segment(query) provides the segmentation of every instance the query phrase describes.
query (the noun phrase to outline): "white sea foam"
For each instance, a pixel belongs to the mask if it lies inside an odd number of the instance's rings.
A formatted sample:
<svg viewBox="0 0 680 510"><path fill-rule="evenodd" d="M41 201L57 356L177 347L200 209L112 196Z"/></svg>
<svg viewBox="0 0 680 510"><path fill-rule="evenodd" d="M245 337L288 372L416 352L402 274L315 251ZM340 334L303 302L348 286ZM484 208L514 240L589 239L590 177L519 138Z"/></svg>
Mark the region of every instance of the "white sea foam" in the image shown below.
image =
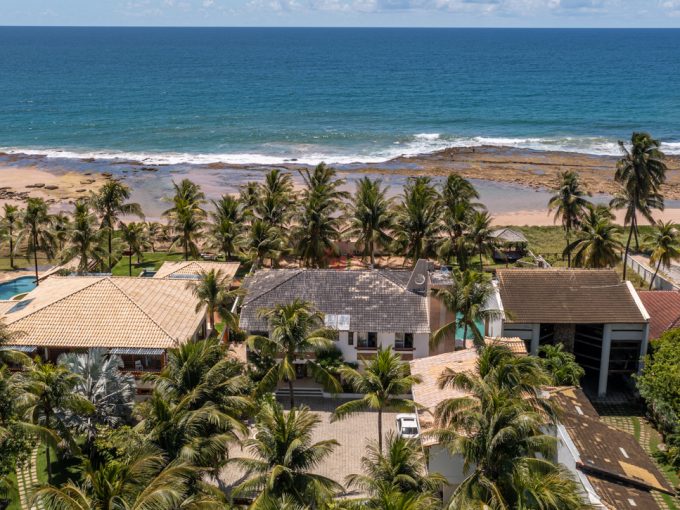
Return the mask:
<svg viewBox="0 0 680 510"><path fill-rule="evenodd" d="M236 165L274 165L286 163L296 163L314 165L323 160L330 164L379 163L401 156L409 157L433 152L448 148L489 146L506 147L544 151L560 151L599 155L619 155L620 151L616 140L599 137L527 137L521 138L499 137L464 137L448 136L437 133L418 133L407 139L396 141L388 146L376 149L364 149L353 152L309 144L284 147L277 147L276 153L259 152L203 153L170 152L164 153L112 151L86 151L51 149L0 148L0 152L12 154L41 155L50 158L111 160L133 161L148 165L175 165L188 164L205 165L213 163L220 163ZM680 154L680 142L668 142L662 144L662 150L668 154Z"/></svg>

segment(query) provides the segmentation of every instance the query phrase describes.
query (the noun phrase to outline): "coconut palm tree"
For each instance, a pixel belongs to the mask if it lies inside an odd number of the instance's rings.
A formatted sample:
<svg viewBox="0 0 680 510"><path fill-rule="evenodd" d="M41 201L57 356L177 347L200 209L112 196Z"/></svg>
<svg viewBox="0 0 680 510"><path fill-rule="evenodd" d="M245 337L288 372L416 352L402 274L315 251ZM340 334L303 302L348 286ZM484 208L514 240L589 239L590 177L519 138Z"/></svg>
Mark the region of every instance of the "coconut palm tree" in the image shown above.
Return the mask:
<svg viewBox="0 0 680 510"><path fill-rule="evenodd" d="M265 180L263 184L258 185L257 200L255 208L255 215L267 224L280 230L284 229L290 218L293 203L294 195L293 181L291 175L283 172L279 169L273 169L265 175Z"/></svg>
<svg viewBox="0 0 680 510"><path fill-rule="evenodd" d="M571 353L564 350L564 345L561 343L554 345L544 345L539 348L539 353L545 369L553 379L552 384L559 386L563 386L567 385L574 386L579 386L581 378L586 374L584 370L575 360L575 356Z"/></svg>
<svg viewBox="0 0 680 510"><path fill-rule="evenodd" d="M469 242L469 238L464 235L471 225L474 212L484 208L482 204L474 201L480 198L478 192L470 182L457 174L452 173L447 178L443 185L440 201L440 206L442 210L443 227L448 236L440 241L438 253L446 262L451 262L454 255L462 269L466 268L468 260L468 252L477 245Z"/></svg>
<svg viewBox="0 0 680 510"><path fill-rule="evenodd" d="M200 470L200 475L217 475L229 456L229 444L235 442L238 434L246 434L247 430L244 421L253 406L248 395L250 385L242 364L227 356L226 347L215 338L182 344L179 348L169 350L167 364L159 374L148 374L144 379L154 384L154 390L148 404L141 409L143 418L137 427L147 440L163 450L170 460L186 462Z"/></svg>
<svg viewBox="0 0 680 510"><path fill-rule="evenodd" d="M453 320L444 325L432 334L431 341L432 346L436 345L449 335L454 335L454 346L456 333L462 326L463 330L463 344L468 339L468 329L472 334L472 339L477 346L482 346L484 342L484 332L477 324L497 317L500 311L486 308L494 291L489 277L483 273L472 270L454 270L451 274L452 284L445 287L434 289L433 293L453 316Z"/></svg>
<svg viewBox="0 0 680 510"><path fill-rule="evenodd" d="M126 243L128 248L129 276L132 276L132 258L134 254L137 258L137 263L140 263L144 251L149 245L146 235L145 225L140 222L135 222L125 223L121 222L119 226L122 241Z"/></svg>
<svg viewBox="0 0 680 510"><path fill-rule="evenodd" d="M70 372L65 367L48 363L37 362L30 365L17 376L19 392L17 399L17 405L24 410L25 419L32 424L40 426L48 430L54 430L64 439L71 443L71 435L63 416L67 411L85 416L94 412L94 407L87 399L75 391L80 382L80 376ZM51 448L45 448L45 456L49 483L52 478L52 469L50 455Z"/></svg>
<svg viewBox="0 0 680 510"><path fill-rule="evenodd" d="M251 508L262 508L261 504L273 498L289 497L297 504L311 508L317 508L322 501L330 499L343 489L337 482L314 472L319 464L330 455L338 444L337 440L329 439L313 443L312 439L314 430L320 422L320 418L306 407L292 408L287 412L276 402L271 401L263 404L256 420L254 436L243 441L243 446L251 455L246 458L235 458L230 461L245 469L247 479L234 490L233 495L239 497L252 497L254 502Z"/></svg>
<svg viewBox="0 0 680 510"><path fill-rule="evenodd" d="M565 233L566 243L567 247L571 242L571 232L578 227L582 218L585 214L590 203L586 197L591 196L584 188L578 173L573 171L564 171L559 174L558 186L556 194L549 199L548 208L550 212L555 211L554 221L560 220ZM571 267L571 251L567 251L568 267Z"/></svg>
<svg viewBox="0 0 680 510"><path fill-rule="evenodd" d="M400 411L412 410L415 405L412 400L402 397L410 392L412 385L421 381L418 377L410 374L409 365L401 359L400 355L396 353L389 346L386 350L380 347L376 353L375 357L370 360L363 360L363 370L359 371L351 367L346 366L339 369L340 377L345 381L357 392L364 395L361 399L349 401L337 407L332 416L331 421L343 419L365 409L377 410L378 434L378 450L382 453L383 437L383 427L382 418L383 412L389 409Z"/></svg>
<svg viewBox="0 0 680 510"><path fill-rule="evenodd" d="M515 358L504 346L481 348L477 374L447 370L439 378L439 388L453 388L464 392L467 396L444 400L435 409L435 417L438 428L432 434L452 452L463 456L466 477L456 489L448 505L449 509L486 507L503 509L526 508L575 509L589 508L582 500L578 486L565 469L552 463L556 450L556 438L542 432L555 420L549 401L541 396L541 384L545 381L546 375L535 358Z"/></svg>
<svg viewBox="0 0 680 510"><path fill-rule="evenodd" d="M623 279L626 279L627 262L631 241L635 236L636 249L639 248L638 212L653 224L652 209L664 210L663 198L660 192L660 187L665 181L667 168L664 160L665 156L660 149L660 142L654 139L647 133L634 132L632 136L630 150L622 140L618 142L624 157L617 164L615 176L616 181L620 183L625 192L612 200L612 207L621 208L626 208L626 223L629 227L629 233L625 248L623 266Z"/></svg>
<svg viewBox="0 0 680 510"><path fill-rule="evenodd" d="M278 382L287 381L290 395L290 408L295 407L294 382L296 378L295 361L301 357L331 346L338 332L323 327L323 314L313 308L312 304L295 298L293 302L286 304L281 304L269 309L263 309L258 312L259 317L267 319L269 329L269 337L254 335L247 339L248 346L258 352L268 354L276 358L276 362L267 372L259 384L260 391L267 391L274 387ZM307 366L317 379L339 392L340 386L331 373L316 361L307 359Z"/></svg>
<svg viewBox="0 0 680 510"><path fill-rule="evenodd" d="M211 269L210 271L201 271L198 280L187 282L187 287L197 299L196 311L198 312L206 307L208 318L208 324L211 334L215 332L215 314L217 314L226 322L225 329L229 323L233 328L237 323L236 316L231 311L231 307L236 297L236 293L229 290L229 282L225 282L225 275L222 270Z"/></svg>
<svg viewBox="0 0 680 510"><path fill-rule="evenodd" d="M43 252L49 261L54 257L56 242L54 233L52 229L54 218L49 212L46 202L40 198L28 198L26 208L23 217L21 229L17 238L17 245L26 245L26 255L27 259L33 256L36 281L36 285L39 285L38 264L38 252Z"/></svg>
<svg viewBox="0 0 680 510"><path fill-rule="evenodd" d="M3 205L4 214L1 220L2 229L9 244L10 268L14 269L14 263L15 237L17 229L20 227L21 213L18 206L7 203Z"/></svg>
<svg viewBox="0 0 680 510"><path fill-rule="evenodd" d="M158 222L149 222L148 220L145 224L146 236L148 240L151 249L154 254L156 251L156 242L161 241L164 237L164 229L162 224Z"/></svg>
<svg viewBox="0 0 680 510"><path fill-rule="evenodd" d="M97 218L90 210L90 202L83 200L78 200L75 205L72 228L68 231L67 243L62 253L62 258L65 262L77 257L79 258L78 271L80 273L89 271L91 263L102 265L107 252L104 246L106 230L97 229Z"/></svg>
<svg viewBox="0 0 680 510"><path fill-rule="evenodd" d="M106 229L108 252L108 270L111 271L113 266L113 237L115 226L121 216L127 216L132 215L143 218L143 214L140 204L127 202L130 199L131 191L129 187L121 182L116 180L109 180L99 188L99 190L91 195L90 200L94 209L101 219L100 228Z"/></svg>
<svg viewBox="0 0 680 510"><path fill-rule="evenodd" d="M94 465L88 462L84 463L81 483L69 481L61 487L43 486L36 491L31 501L31 505L50 510L109 510L120 508L141 510L145 509L170 510L184 508L183 504L191 497L191 482L194 471L189 465L178 463L167 466L167 461L160 451L147 447L130 458ZM206 508L225 508L216 503Z"/></svg>
<svg viewBox="0 0 680 510"><path fill-rule="evenodd" d="M405 257L411 259L415 265L418 259L428 255L431 251L434 239L440 228L439 199L439 195L431 183L431 179L427 177L410 178L404 188L401 202L396 208L395 241L403 250Z"/></svg>
<svg viewBox="0 0 680 510"><path fill-rule="evenodd" d="M382 187L382 179L372 180L368 177L362 177L357 184L351 207L350 225L346 232L352 237L356 239L356 244L362 251L364 260L369 257L371 265L375 265L375 255L376 249L388 247L393 240L391 234L394 224L392 212L392 200L386 196L388 187Z"/></svg>
<svg viewBox="0 0 680 510"><path fill-rule="evenodd" d="M280 232L276 227L271 226L261 219L255 219L252 223L247 233L242 239L242 245L245 247L253 261L253 267L256 268L262 265L265 259L269 258L273 267L274 261L281 251L283 242Z"/></svg>
<svg viewBox="0 0 680 510"><path fill-rule="evenodd" d="M173 205L170 209L163 212L163 216L168 218L175 234L173 246L180 244L183 250L185 262L190 256L197 257L200 251L195 238L203 229L206 213L202 206L205 200L205 196L198 185L188 179L184 179L179 183L173 182L174 195L171 200Z"/></svg>
<svg viewBox="0 0 680 510"><path fill-rule="evenodd" d="M343 207L343 201L350 195L339 188L345 184L345 179L336 179L336 171L323 163L319 163L312 172L306 169L299 172L303 179L305 187L302 193L302 205L299 212L297 226L294 230L293 235L297 252L306 266L323 267L327 266L326 253L336 251L335 243L340 237L340 221L339 214Z"/></svg>
<svg viewBox="0 0 680 510"><path fill-rule="evenodd" d="M224 195L218 200L213 200L214 211L211 214L212 221L209 227L209 233L210 237L209 246L217 249L222 252L226 260L230 260L237 250L237 244L243 229L244 217L241 205L237 199L229 195Z"/></svg>
<svg viewBox="0 0 680 510"><path fill-rule="evenodd" d="M652 265L656 264L655 271L649 285L649 290L653 289L653 284L661 266L670 267L671 262L680 258L680 232L677 225L670 221L666 222L660 221L655 224L651 233L647 236L646 240L648 245L651 250L650 262Z"/></svg>
<svg viewBox="0 0 680 510"><path fill-rule="evenodd" d="M576 266L590 268L597 268L614 267L620 260L623 246L620 240L620 228L612 223L608 213L604 214L602 209L595 207L590 207L585 217L582 219L580 229L577 233L577 238L565 248L565 252L575 253L574 262Z"/></svg>
<svg viewBox="0 0 680 510"><path fill-rule="evenodd" d="M479 255L480 271L484 271L483 256L486 255L491 256L493 253L493 248L495 240L491 235L493 231L491 227L492 218L487 211L473 211L470 220L469 231L467 234L471 244L475 247Z"/></svg>
<svg viewBox="0 0 680 510"><path fill-rule="evenodd" d="M390 432L386 438L386 448L384 453L374 441L367 447L365 456L361 460L363 474L351 474L346 479L347 487L358 489L365 493L374 495L381 492L385 485L406 493L436 493L446 482L446 478L438 474L427 472L426 459L419 441L402 437Z"/></svg>

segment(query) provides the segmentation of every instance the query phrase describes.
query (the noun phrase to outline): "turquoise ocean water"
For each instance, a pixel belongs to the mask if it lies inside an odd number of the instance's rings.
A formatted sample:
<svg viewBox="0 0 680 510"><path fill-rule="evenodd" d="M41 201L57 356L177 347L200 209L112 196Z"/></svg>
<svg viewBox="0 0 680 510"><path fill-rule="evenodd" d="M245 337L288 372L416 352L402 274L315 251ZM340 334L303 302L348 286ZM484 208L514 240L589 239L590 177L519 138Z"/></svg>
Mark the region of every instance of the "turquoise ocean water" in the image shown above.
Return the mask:
<svg viewBox="0 0 680 510"><path fill-rule="evenodd" d="M236 29L94 28L4 28L0 28L0 150L65 157L126 158L153 163L275 163L293 159L302 162L375 162L399 155L429 152L445 147L487 144L616 155L616 139L628 137L633 130L645 129L664 141L667 153L680 153L680 30L368 29Z"/></svg>

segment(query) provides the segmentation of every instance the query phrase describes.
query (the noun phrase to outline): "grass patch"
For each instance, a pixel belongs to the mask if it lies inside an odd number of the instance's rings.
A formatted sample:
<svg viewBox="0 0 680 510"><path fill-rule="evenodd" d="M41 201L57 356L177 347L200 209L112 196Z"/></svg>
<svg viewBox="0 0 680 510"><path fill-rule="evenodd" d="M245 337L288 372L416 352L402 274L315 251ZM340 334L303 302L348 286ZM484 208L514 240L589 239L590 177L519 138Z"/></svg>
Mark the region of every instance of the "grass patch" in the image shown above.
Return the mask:
<svg viewBox="0 0 680 510"><path fill-rule="evenodd" d="M137 276L144 270L155 271L166 261L180 261L184 260L183 254L176 252L145 252L139 264L134 257L132 259L132 268L131 272L132 276ZM124 255L113 268L112 273L115 276L130 276L129 258Z"/></svg>
<svg viewBox="0 0 680 510"><path fill-rule="evenodd" d="M9 492L5 497L9 500L9 504L5 510L22 510L21 504L18 491L18 484L17 479L15 473L10 473L7 478L8 478L12 486Z"/></svg>
<svg viewBox="0 0 680 510"><path fill-rule="evenodd" d="M54 447L50 445L50 456L52 472L52 484L56 486L60 486L71 480L77 481L79 477L78 471L79 463L76 458L65 459L61 459ZM47 447L44 443L40 445L37 457L37 475L40 484L48 484L48 478L45 451Z"/></svg>

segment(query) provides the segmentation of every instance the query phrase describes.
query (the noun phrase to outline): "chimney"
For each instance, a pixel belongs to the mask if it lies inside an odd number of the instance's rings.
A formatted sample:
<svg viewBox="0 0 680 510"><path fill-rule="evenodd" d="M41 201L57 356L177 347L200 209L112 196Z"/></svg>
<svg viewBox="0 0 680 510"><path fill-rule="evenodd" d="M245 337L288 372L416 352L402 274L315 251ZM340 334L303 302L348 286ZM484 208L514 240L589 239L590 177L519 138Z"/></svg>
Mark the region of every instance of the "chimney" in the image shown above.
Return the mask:
<svg viewBox="0 0 680 510"><path fill-rule="evenodd" d="M429 262L425 259L419 259L414 268L407 284L407 290L422 295L426 295L429 287Z"/></svg>

